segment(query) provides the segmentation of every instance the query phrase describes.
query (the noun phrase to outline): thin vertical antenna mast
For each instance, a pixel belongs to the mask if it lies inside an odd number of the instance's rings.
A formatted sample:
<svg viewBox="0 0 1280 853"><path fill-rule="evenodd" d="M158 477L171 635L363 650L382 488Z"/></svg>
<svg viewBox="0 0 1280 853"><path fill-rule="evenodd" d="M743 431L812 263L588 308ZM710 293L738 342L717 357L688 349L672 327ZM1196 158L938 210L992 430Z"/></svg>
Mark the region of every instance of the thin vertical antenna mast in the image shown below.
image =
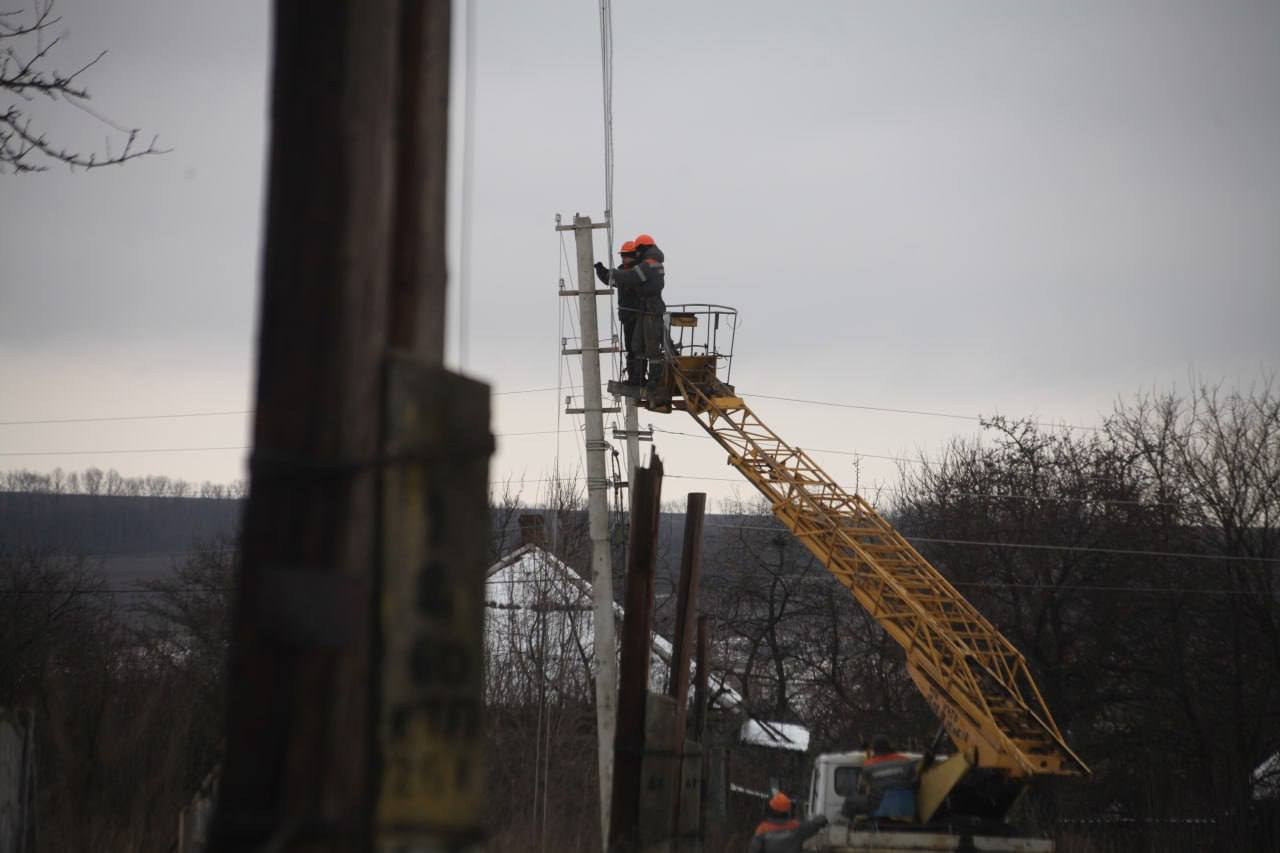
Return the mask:
<svg viewBox="0 0 1280 853"><path fill-rule="evenodd" d="M613 113L612 103L613 93L612 15L610 0L599 0L601 43L604 147L605 197L605 215L607 228L609 259L608 266L613 269L614 233L614 212L613 183L614 176ZM626 442L627 473L629 488L634 488L634 474L639 458L639 434L638 411L635 400L629 397L623 399L624 413L624 431ZM628 356L624 352L623 362Z"/></svg>
<svg viewBox="0 0 1280 853"><path fill-rule="evenodd" d="M458 312L459 368L467 370L469 358L470 286L472 258L472 225L473 217L476 83L476 29L475 0L467 0L465 8L465 70L463 138L462 155L461 219L460 234Z"/></svg>
<svg viewBox="0 0 1280 853"><path fill-rule="evenodd" d="M596 689L602 845L607 845L608 834L616 715L617 653L608 515L608 480L606 472L607 443L604 438L600 339L598 325L596 297L610 292L595 289L592 229L605 227L603 223L593 224L589 217L575 215L572 226L557 225L557 230L574 230L578 265L577 291L560 290L561 295L575 295L578 301L581 338L579 344L582 366L583 408L567 411L583 414L585 426L589 529L592 551L593 634L596 671Z"/></svg>

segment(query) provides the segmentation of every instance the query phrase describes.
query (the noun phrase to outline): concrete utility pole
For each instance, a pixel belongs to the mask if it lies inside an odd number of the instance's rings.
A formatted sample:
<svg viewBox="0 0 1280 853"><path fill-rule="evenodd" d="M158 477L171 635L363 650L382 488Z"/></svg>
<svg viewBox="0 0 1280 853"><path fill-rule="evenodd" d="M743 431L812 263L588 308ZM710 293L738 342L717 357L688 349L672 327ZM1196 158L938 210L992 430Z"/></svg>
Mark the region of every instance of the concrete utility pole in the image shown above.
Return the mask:
<svg viewBox="0 0 1280 853"><path fill-rule="evenodd" d="M635 489L635 484L636 471L639 464L639 443L640 439L637 404L634 398L628 397L624 399L624 420L626 439L629 489Z"/></svg>
<svg viewBox="0 0 1280 853"><path fill-rule="evenodd" d="M578 299L584 408L566 410L584 415L588 490L589 534L592 546L593 633L596 669L596 688L602 849L608 844L617 701L617 664L613 590L608 519L608 480L606 470L607 445L604 436L599 336L596 298L611 291L595 289L592 229L607 227L603 223L593 224L590 218L575 214L573 226L557 225L557 231L573 230L575 235L578 265ZM573 295L574 291L561 291L562 295Z"/></svg>

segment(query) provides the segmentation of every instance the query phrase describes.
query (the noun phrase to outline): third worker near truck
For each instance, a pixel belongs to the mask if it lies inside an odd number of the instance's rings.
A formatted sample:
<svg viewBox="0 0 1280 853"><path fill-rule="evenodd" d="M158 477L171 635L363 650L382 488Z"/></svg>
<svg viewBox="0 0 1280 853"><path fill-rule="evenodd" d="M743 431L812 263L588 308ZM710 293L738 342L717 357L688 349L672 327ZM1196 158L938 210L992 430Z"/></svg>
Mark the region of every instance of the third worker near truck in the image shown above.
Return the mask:
<svg viewBox="0 0 1280 853"><path fill-rule="evenodd" d="M634 330L632 341L634 348L628 347L628 384L643 384L645 377L637 372L648 362L651 367L646 378L651 385L658 380L658 366L662 360L663 320L665 309L662 294L665 282L664 255L652 236L643 233L634 239L636 252L635 263L630 267L615 269L607 282L619 290L620 313L627 310L626 305L638 305L639 328ZM597 265L598 276L603 265Z"/></svg>
<svg viewBox="0 0 1280 853"><path fill-rule="evenodd" d="M826 816L820 815L803 822L791 817L791 799L784 793L777 790L767 802L765 819L757 827L753 838L748 847L748 853L800 853L803 843L827 824Z"/></svg>

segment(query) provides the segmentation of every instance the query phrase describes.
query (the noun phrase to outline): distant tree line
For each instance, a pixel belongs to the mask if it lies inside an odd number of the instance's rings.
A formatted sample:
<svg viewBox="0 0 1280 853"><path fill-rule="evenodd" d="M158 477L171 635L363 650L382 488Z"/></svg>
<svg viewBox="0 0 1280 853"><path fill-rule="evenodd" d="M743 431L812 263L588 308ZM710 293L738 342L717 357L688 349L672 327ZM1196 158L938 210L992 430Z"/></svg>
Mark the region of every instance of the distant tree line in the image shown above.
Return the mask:
<svg viewBox="0 0 1280 853"><path fill-rule="evenodd" d="M23 469L0 471L0 492L15 492L45 494L74 494L111 496L239 499L247 496L247 481L237 480L227 484L208 482L195 483L162 475L124 476L114 469L104 471L94 466L81 471L67 472L58 467L51 472L39 472Z"/></svg>

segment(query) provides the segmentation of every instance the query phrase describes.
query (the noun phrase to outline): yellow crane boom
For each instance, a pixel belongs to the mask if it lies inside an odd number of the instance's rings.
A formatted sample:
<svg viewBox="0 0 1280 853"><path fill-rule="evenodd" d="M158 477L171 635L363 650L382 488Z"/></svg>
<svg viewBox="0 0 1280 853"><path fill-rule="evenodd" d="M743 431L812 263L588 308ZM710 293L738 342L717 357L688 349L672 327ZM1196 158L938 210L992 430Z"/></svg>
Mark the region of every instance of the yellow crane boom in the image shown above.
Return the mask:
<svg viewBox="0 0 1280 853"><path fill-rule="evenodd" d="M970 766L996 769L1013 778L1089 773L1085 763L1067 746L1030 673L1023 655L864 499L843 489L806 452L787 443L769 428L731 388L716 377L717 354L710 345L701 354L683 355L678 345L664 363L663 392L641 401L655 411L686 410L728 454L728 460L769 502L775 515L904 649L909 673Z"/></svg>

